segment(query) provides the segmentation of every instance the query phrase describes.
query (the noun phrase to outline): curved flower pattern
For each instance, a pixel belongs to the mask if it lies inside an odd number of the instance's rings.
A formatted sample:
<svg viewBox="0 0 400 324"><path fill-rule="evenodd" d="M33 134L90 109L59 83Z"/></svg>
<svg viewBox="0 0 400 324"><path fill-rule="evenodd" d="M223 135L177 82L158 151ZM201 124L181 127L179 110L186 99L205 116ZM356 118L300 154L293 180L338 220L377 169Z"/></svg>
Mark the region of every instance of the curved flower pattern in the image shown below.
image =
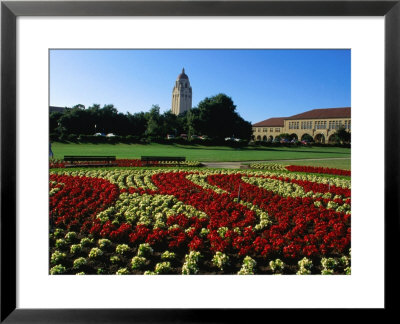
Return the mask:
<svg viewBox="0 0 400 324"><path fill-rule="evenodd" d="M276 273L289 274L350 274L351 212L351 189L349 180L315 175L284 172L279 168L271 171L160 169L117 169L113 170L91 169L66 169L50 172L50 250L52 274L76 274L83 271L87 274L202 274L219 272L230 274Z"/></svg>

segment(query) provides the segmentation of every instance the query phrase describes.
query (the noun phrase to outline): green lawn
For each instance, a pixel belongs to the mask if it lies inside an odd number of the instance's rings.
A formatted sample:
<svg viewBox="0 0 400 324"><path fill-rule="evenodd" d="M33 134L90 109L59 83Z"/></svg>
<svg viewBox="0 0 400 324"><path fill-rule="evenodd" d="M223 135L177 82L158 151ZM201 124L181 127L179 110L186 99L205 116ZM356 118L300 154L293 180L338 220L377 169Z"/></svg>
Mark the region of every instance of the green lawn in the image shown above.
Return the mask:
<svg viewBox="0 0 400 324"><path fill-rule="evenodd" d="M350 158L350 154L351 150L347 148L327 147L295 147L291 148L285 147L279 147L275 148L267 147L258 147L260 148L247 147L239 149L219 146L214 147L195 145L177 145L149 144L145 145L139 144L78 144L52 143L52 148L55 158L62 159L64 155L114 155L118 158L139 158L143 155L170 156L185 156L187 160L206 161L250 161L292 159L315 159L338 158ZM298 164L306 165L303 162ZM304 161L309 163L314 161Z"/></svg>

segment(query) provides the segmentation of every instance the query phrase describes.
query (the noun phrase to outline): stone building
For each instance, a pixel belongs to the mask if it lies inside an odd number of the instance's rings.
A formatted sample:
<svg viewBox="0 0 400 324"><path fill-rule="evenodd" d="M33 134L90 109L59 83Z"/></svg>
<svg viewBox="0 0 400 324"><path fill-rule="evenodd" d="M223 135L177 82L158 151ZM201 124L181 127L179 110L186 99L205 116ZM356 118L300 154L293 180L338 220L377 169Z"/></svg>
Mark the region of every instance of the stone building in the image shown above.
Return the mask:
<svg viewBox="0 0 400 324"><path fill-rule="evenodd" d="M253 127L253 135L255 140L260 141L271 141L278 135L283 133L284 123L284 118L282 117L279 117L275 118L271 118L257 123L252 125Z"/></svg>
<svg viewBox="0 0 400 324"><path fill-rule="evenodd" d="M171 108L173 114L178 115L182 113L191 109L192 107L192 88L190 84L188 76L185 74L185 70L183 68L181 72L183 73L179 74L172 92L172 110Z"/></svg>
<svg viewBox="0 0 400 324"><path fill-rule="evenodd" d="M345 107L341 108L336 108L316 109L288 117L272 118L253 124L253 137L255 140L266 141L271 141L280 134L284 133L288 133L294 138L301 140L307 135L311 136L314 140L316 142L324 143L332 141L332 136L342 125L347 131L351 132L351 107Z"/></svg>

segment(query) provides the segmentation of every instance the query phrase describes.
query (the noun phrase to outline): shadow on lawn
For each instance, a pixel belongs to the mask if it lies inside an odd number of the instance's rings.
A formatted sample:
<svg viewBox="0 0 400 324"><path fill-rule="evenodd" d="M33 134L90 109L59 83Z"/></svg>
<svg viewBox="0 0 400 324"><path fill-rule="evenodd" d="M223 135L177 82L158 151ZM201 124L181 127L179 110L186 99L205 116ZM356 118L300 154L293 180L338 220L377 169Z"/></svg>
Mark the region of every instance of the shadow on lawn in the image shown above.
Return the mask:
<svg viewBox="0 0 400 324"><path fill-rule="evenodd" d="M174 145L175 147L185 149L192 150L196 150L201 149L214 151L238 151L236 150L245 151L250 151L271 152L285 152L312 153L316 153L335 154L348 155L351 153L345 152L336 152L324 151L302 150L293 150L274 148L252 148L246 147L242 148L224 147L223 148L213 147L197 146L199 147L181 147L183 146Z"/></svg>

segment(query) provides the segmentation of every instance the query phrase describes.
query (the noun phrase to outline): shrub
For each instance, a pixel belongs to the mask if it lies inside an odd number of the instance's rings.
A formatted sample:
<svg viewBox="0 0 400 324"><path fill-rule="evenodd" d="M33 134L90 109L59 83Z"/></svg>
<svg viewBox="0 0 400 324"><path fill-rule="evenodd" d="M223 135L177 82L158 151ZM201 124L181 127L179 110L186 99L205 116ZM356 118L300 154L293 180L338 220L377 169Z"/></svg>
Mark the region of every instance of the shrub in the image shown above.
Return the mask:
<svg viewBox="0 0 400 324"><path fill-rule="evenodd" d="M229 266L229 257L225 254L219 251L217 251L212 260L213 264L221 270L223 270L228 264Z"/></svg>
<svg viewBox="0 0 400 324"><path fill-rule="evenodd" d="M111 144L120 143L122 141L122 137L118 136L115 136L111 137L106 137L106 142Z"/></svg>
<svg viewBox="0 0 400 324"><path fill-rule="evenodd" d="M302 275L311 274L312 263L313 262L305 257L303 259L298 262L299 268L298 272L295 274Z"/></svg>
<svg viewBox="0 0 400 324"><path fill-rule="evenodd" d="M59 264L55 266L50 269L50 274L53 275L65 273L66 269L65 267L60 264Z"/></svg>
<svg viewBox="0 0 400 324"><path fill-rule="evenodd" d="M80 252L81 252L82 248L83 247L79 244L74 244L70 246L70 253L72 254L76 254Z"/></svg>
<svg viewBox="0 0 400 324"><path fill-rule="evenodd" d="M129 274L129 270L126 268L119 268L121 269L117 270L116 275L127 275Z"/></svg>
<svg viewBox="0 0 400 324"><path fill-rule="evenodd" d="M271 268L273 272L277 273L281 273L283 270L285 266L282 260L278 259L274 260L276 261L270 261L269 265Z"/></svg>
<svg viewBox="0 0 400 324"><path fill-rule="evenodd" d="M89 135L81 134L78 136L78 141L84 143L90 142L89 141Z"/></svg>
<svg viewBox="0 0 400 324"><path fill-rule="evenodd" d="M97 258L103 255L103 251L101 249L94 247L96 248L92 248L89 253L89 258Z"/></svg>
<svg viewBox="0 0 400 324"><path fill-rule="evenodd" d="M152 254L153 253L153 249L151 247L148 243L142 243L144 244L140 244L139 246L137 255L140 256L147 256Z"/></svg>
<svg viewBox="0 0 400 324"><path fill-rule="evenodd" d="M84 143L91 143L95 144L100 143L105 143L107 142L107 138L104 136L98 136L90 135L80 134L78 138L78 141Z"/></svg>
<svg viewBox="0 0 400 324"><path fill-rule="evenodd" d="M221 238L224 238L226 233L228 230L228 228L226 227L221 227L219 228L218 228L217 232Z"/></svg>
<svg viewBox="0 0 400 324"><path fill-rule="evenodd" d="M77 234L78 233L74 232L70 231L72 232L68 232L65 236L66 241L70 243L76 241L77 239Z"/></svg>
<svg viewBox="0 0 400 324"><path fill-rule="evenodd" d="M200 232L200 236L205 237L209 234L210 230L206 228L202 228Z"/></svg>
<svg viewBox="0 0 400 324"><path fill-rule="evenodd" d="M55 142L59 141L59 134L57 133L50 133L49 137L51 142Z"/></svg>
<svg viewBox="0 0 400 324"><path fill-rule="evenodd" d="M146 258L138 256L134 256L136 257L133 257L131 263L131 267L133 270L137 270L144 266L146 262Z"/></svg>
<svg viewBox="0 0 400 324"><path fill-rule="evenodd" d="M78 135L74 134L69 134L67 137L67 141L72 142L78 142Z"/></svg>
<svg viewBox="0 0 400 324"><path fill-rule="evenodd" d="M321 261L321 263L324 269L332 270L336 267L337 263L337 261L335 259L331 258L322 258Z"/></svg>
<svg viewBox="0 0 400 324"><path fill-rule="evenodd" d="M110 247L112 242L108 239L99 239L98 242L99 249L100 247L101 249Z"/></svg>
<svg viewBox="0 0 400 324"><path fill-rule="evenodd" d="M340 264L343 266L348 266L350 262L350 259L346 256L342 256L339 260Z"/></svg>
<svg viewBox="0 0 400 324"><path fill-rule="evenodd" d="M138 136L126 135L128 136L122 137L121 136L121 141L127 144L129 144L138 143L140 139Z"/></svg>
<svg viewBox="0 0 400 324"><path fill-rule="evenodd" d="M156 274L160 274L167 273L171 271L171 266L170 262L163 262L156 264L155 268L155 272Z"/></svg>
<svg viewBox="0 0 400 324"><path fill-rule="evenodd" d="M118 256L111 256L110 258L110 262L113 264L119 263L120 261L120 257Z"/></svg>
<svg viewBox="0 0 400 324"><path fill-rule="evenodd" d="M149 139L145 138L140 138L140 141L138 141L142 144L149 144L151 141Z"/></svg>
<svg viewBox="0 0 400 324"><path fill-rule="evenodd" d="M85 237L86 238L82 238L80 242L81 246L84 247L91 246L89 245L93 244L93 240Z"/></svg>
<svg viewBox="0 0 400 324"><path fill-rule="evenodd" d="M63 229L57 228L56 228L53 234L53 235L55 238L60 237L63 235L64 231Z"/></svg>
<svg viewBox="0 0 400 324"><path fill-rule="evenodd" d="M201 256L200 252L196 251L191 251L190 253L185 256L185 261L182 267L182 274L187 275L194 274L198 273L199 270L198 263Z"/></svg>
<svg viewBox="0 0 400 324"><path fill-rule="evenodd" d="M59 141L63 142L67 142L68 140L68 135L65 133L61 133L59 137Z"/></svg>
<svg viewBox="0 0 400 324"><path fill-rule="evenodd" d="M176 258L176 254L173 252L166 251L161 255L161 259L164 260L172 260Z"/></svg>
<svg viewBox="0 0 400 324"><path fill-rule="evenodd" d="M73 267L74 269L78 269L87 263L86 259L82 257L75 259L73 263Z"/></svg>
<svg viewBox="0 0 400 324"><path fill-rule="evenodd" d="M241 268L238 273L240 275L253 275L254 273L255 267L256 265L256 261L249 256L246 256L243 261L242 267Z"/></svg>
<svg viewBox="0 0 400 324"><path fill-rule="evenodd" d="M55 243L55 247L58 248L64 248L66 246L66 242L65 239L57 239Z"/></svg>
<svg viewBox="0 0 400 324"><path fill-rule="evenodd" d="M333 275L334 273L335 272L331 269L323 269L321 272L322 275Z"/></svg>
<svg viewBox="0 0 400 324"><path fill-rule="evenodd" d="M61 252L57 250L51 255L51 256L50 260L51 264L55 264L59 263L66 258L66 254Z"/></svg>
<svg viewBox="0 0 400 324"><path fill-rule="evenodd" d="M123 255L124 254L131 249L130 248L127 244L120 244L116 246L116 253L119 254Z"/></svg>

